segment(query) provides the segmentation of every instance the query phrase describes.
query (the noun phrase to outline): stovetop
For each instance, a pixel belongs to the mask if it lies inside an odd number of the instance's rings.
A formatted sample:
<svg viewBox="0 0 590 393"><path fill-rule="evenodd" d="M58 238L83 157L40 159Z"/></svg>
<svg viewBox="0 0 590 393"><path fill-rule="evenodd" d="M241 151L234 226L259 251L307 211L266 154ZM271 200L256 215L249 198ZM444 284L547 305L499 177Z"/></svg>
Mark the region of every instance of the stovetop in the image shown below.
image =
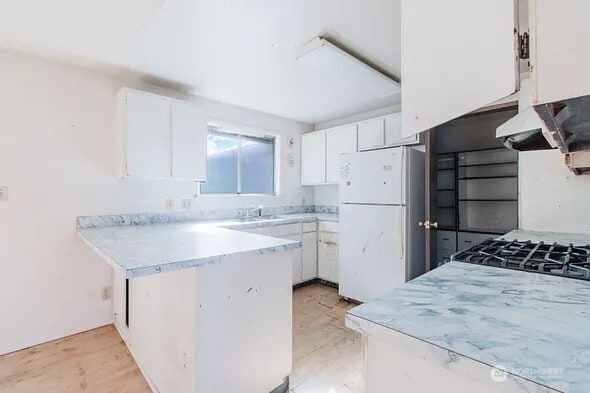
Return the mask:
<svg viewBox="0 0 590 393"><path fill-rule="evenodd" d="M514 241L489 239L466 250L460 251L452 256L450 260L476 264L555 275L586 280L590 280L590 245L578 246L553 243L547 244L543 242L535 243L528 241Z"/></svg>

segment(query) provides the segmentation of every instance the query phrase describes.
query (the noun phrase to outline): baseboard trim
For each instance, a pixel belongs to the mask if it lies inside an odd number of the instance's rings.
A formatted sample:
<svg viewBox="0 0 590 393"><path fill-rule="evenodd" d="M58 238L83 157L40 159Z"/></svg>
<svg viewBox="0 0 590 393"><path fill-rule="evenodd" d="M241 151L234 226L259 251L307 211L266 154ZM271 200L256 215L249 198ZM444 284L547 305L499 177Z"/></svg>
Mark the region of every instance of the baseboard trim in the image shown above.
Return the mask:
<svg viewBox="0 0 590 393"><path fill-rule="evenodd" d="M293 289L297 289L303 287L315 284L319 284L331 287L338 289L339 288L339 284L333 282L318 278L314 278L314 279L293 285Z"/></svg>

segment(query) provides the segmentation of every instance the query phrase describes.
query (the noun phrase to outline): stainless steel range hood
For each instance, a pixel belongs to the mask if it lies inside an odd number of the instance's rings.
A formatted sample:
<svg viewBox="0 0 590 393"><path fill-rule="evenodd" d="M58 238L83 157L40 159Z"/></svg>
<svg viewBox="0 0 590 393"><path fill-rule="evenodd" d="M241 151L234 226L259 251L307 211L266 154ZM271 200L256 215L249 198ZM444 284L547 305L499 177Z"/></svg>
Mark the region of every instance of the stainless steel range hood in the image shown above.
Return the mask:
<svg viewBox="0 0 590 393"><path fill-rule="evenodd" d="M590 95L532 107L531 102L530 79L522 79L519 95L519 114L497 128L496 136L509 148L520 151L559 149L564 155L564 163L576 174L590 173Z"/></svg>
<svg viewBox="0 0 590 393"><path fill-rule="evenodd" d="M539 116L531 105L531 92L530 79L522 79L518 96L518 114L497 128L496 137L502 141L506 147L520 151L541 150L557 148L557 146L552 140L551 134Z"/></svg>

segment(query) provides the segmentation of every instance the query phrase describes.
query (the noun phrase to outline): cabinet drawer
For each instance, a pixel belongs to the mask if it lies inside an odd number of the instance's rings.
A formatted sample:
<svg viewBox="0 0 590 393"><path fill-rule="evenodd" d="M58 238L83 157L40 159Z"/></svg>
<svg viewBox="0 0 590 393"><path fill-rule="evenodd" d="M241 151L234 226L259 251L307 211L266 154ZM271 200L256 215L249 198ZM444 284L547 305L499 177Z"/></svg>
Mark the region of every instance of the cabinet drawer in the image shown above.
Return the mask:
<svg viewBox="0 0 590 393"><path fill-rule="evenodd" d="M323 221L319 221L318 226L318 231L322 232L326 232L339 233L339 223L337 222Z"/></svg>
<svg viewBox="0 0 590 393"><path fill-rule="evenodd" d="M255 234L263 235L267 236L271 236L271 227L260 227L256 228L250 228L242 230L242 232L245 232Z"/></svg>
<svg viewBox="0 0 590 393"><path fill-rule="evenodd" d="M313 232L317 231L317 222L309 222L307 223L302 223L302 230L304 233Z"/></svg>
<svg viewBox="0 0 590 393"><path fill-rule="evenodd" d="M453 251L453 252L457 250L457 236L456 232L452 231L437 231L437 248L446 250Z"/></svg>
<svg viewBox="0 0 590 393"><path fill-rule="evenodd" d="M297 224L293 224L281 225L271 227L271 232L272 236L277 237L281 237L291 235L300 235L301 231L301 225L302 224L298 223Z"/></svg>
<svg viewBox="0 0 590 393"><path fill-rule="evenodd" d="M458 250L463 250L471 247L480 243L489 238L495 238L499 235L492 234L470 233L462 232L458 232Z"/></svg>
<svg viewBox="0 0 590 393"><path fill-rule="evenodd" d="M458 160L459 166L476 165L494 164L512 162L516 162L518 158L518 152L510 149L492 149L492 150L458 153Z"/></svg>

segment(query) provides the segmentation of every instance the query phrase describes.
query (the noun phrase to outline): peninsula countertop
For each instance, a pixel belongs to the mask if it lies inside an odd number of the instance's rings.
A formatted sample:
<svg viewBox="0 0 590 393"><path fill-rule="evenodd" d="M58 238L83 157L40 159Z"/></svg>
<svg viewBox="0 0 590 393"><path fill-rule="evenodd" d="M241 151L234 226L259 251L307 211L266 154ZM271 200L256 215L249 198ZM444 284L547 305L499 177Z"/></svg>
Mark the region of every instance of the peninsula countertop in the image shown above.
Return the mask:
<svg viewBox="0 0 590 393"><path fill-rule="evenodd" d="M403 334L493 367L503 365L509 372L543 386L567 393L590 393L590 341L590 282L582 280L455 262L450 262L389 292L380 298L352 309L347 313L347 325L369 335L373 325L390 329L392 334ZM548 369L560 371L551 373L535 372Z"/></svg>
<svg viewBox="0 0 590 393"><path fill-rule="evenodd" d="M267 219L263 218L245 220L240 218L214 221L200 221L177 223L114 226L77 229L79 236L100 256L123 273L126 278L130 278L195 267L206 264L217 263L232 255L263 254L290 250L302 247L300 242L243 232L239 230L262 226L282 225L291 223L321 220L337 220L337 214L321 213L309 213L307 214L286 214Z"/></svg>

